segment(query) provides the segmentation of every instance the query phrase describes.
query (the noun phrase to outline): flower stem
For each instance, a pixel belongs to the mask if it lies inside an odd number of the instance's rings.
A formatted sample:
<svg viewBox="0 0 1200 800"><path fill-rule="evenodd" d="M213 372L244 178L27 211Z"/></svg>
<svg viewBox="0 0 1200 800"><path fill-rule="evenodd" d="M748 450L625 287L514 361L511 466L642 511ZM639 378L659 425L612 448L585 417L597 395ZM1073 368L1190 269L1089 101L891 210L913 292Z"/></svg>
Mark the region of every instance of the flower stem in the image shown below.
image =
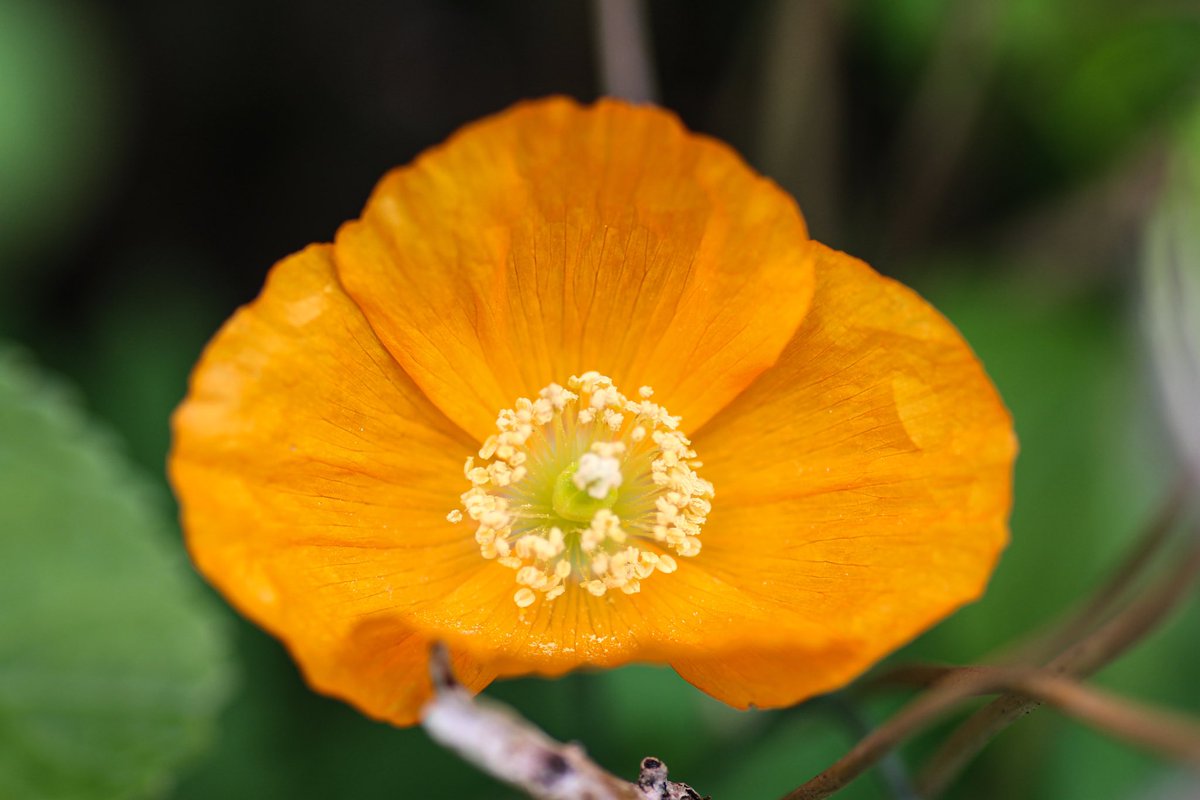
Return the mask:
<svg viewBox="0 0 1200 800"><path fill-rule="evenodd" d="M845 756L811 780L784 796L783 800L818 800L834 794L907 738L936 722L962 702L977 695L1001 692L1013 692L1054 706L1069 715L1127 741L1200 766L1200 725L1192 721L1113 696L1047 670L997 667L963 667L949 670L932 689L911 702L884 724L862 740Z"/></svg>
<svg viewBox="0 0 1200 800"><path fill-rule="evenodd" d="M641 0L593 0L594 38L603 94L639 103L656 102L657 92L652 54L646 25L647 9Z"/></svg>

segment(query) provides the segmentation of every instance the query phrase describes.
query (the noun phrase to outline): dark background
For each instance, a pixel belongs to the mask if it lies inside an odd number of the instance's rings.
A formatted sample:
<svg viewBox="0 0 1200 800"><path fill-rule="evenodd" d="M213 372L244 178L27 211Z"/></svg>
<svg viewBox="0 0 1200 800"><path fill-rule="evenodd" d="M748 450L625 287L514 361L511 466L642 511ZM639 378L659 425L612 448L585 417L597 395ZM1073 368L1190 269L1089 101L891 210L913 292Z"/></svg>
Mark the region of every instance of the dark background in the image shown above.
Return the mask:
<svg viewBox="0 0 1200 800"><path fill-rule="evenodd" d="M1060 611L1101 577L1167 490L1173 468L1170 440L1159 420L1136 303L1142 228L1155 203L1174 126L1195 109L1200 79L1200 3L1171 0L911 0L704 2L673 0L647 4L660 99L692 128L728 141L800 200L815 238L862 257L920 290L965 331L1013 409L1022 443L1012 544L986 599L933 632L904 655L959 662L975 660ZM203 344L235 307L255 296L270 265L357 215L377 178L467 122L524 98L563 93L588 101L603 92L592 5L572 2L356 2L0 0L0 334L79 387L83 405L112 429L161 489L170 415ZM226 611L239 681L209 748L181 770L169 798L477 798L510 796L412 731L392 730L307 691L280 646ZM788 712L740 714L722 708L663 669L637 668L499 685L492 689L560 737L580 740L613 771L632 775L641 756L657 754L682 778L718 798L770 798L801 782L846 749L858 734L840 701L818 701ZM998 741L968 773L954 796L962 798L1166 798L1174 769L1044 711ZM1164 631L1101 676L1102 683L1143 699L1197 712L1198 609L1194 603ZM846 797L890 797L867 776ZM876 722L895 702L886 698L858 709Z"/></svg>

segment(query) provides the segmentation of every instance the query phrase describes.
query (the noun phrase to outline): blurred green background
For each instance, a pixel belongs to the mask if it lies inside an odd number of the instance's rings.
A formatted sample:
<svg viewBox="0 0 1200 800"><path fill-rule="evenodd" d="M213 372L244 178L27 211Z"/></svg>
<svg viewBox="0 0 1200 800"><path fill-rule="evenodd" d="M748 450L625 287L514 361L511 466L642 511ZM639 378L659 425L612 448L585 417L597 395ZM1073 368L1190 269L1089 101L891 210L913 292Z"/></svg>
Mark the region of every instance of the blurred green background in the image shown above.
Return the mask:
<svg viewBox="0 0 1200 800"><path fill-rule="evenodd" d="M525 98L560 92L589 100L602 91L591 5L571 2L223 0L0 0L0 341L0 524L0 798L506 798L515 796L432 745L420 730L394 730L307 690L280 645L234 615L187 567L163 474L169 418L202 345L234 308L255 296L269 265L357 215L376 179L466 122ZM834 2L655 0L647 9L661 101L693 128L726 140L799 199L816 238L860 256L920 290L966 333L1012 408L1021 442L1011 543L987 596L894 657L969 663L1055 615L1103 577L1167 493L1177 467L1159 411L1136 300L1141 234L1159 193L1174 130L1200 104L1200 2L1160 0L850 0ZM840 698L773 713L735 713L695 691L667 670L644 667L497 684L490 690L563 739L580 739L607 768L629 776L649 753L715 800L773 798L822 769L862 734ZM1177 769L1043 710L994 742L949 795L958 799L1198 797L1200 787ZM1138 649L1101 673L1099 683L1141 699L1200 714L1200 605L1193 600ZM873 774L846 790L846 798L893 797ZM878 723L897 701L888 697L856 709ZM943 726L905 750L909 758L927 754Z"/></svg>

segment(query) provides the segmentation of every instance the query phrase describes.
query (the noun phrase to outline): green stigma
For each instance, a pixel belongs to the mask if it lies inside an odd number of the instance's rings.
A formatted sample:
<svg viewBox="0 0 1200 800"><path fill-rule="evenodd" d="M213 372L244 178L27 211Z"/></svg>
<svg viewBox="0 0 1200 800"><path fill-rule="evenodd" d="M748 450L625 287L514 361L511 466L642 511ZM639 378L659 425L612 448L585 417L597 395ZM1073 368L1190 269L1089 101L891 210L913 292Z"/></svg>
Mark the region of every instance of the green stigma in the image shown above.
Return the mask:
<svg viewBox="0 0 1200 800"><path fill-rule="evenodd" d="M576 483L575 478L578 467L574 461L569 467L559 474L555 482L552 498L552 507L555 514L564 519L575 522L590 523L597 511L613 508L617 500L618 494L616 487L610 488L602 498L597 498L589 494L588 487L580 488Z"/></svg>

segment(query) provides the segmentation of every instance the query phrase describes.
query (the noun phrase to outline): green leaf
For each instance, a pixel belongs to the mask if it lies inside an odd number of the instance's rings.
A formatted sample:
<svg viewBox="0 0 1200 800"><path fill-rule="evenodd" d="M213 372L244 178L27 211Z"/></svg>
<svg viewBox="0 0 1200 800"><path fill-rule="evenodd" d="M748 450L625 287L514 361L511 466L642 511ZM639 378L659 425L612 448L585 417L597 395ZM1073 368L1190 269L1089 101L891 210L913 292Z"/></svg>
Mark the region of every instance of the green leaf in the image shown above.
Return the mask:
<svg viewBox="0 0 1200 800"><path fill-rule="evenodd" d="M4 175L4 190L0 202L0 291L36 276L31 256L64 248L109 198L107 182L118 164L121 144L120 68L103 13L82 3L0 1L0 151L0 175ZM0 293L0 303L9 298Z"/></svg>
<svg viewBox="0 0 1200 800"><path fill-rule="evenodd" d="M48 383L9 349L0 347L0 610L0 798L139 798L159 795L169 787L173 771L212 739L214 717L228 692L230 681L224 626L188 568L180 547L172 545L160 500L119 455L113 441L85 421L61 389Z"/></svg>

